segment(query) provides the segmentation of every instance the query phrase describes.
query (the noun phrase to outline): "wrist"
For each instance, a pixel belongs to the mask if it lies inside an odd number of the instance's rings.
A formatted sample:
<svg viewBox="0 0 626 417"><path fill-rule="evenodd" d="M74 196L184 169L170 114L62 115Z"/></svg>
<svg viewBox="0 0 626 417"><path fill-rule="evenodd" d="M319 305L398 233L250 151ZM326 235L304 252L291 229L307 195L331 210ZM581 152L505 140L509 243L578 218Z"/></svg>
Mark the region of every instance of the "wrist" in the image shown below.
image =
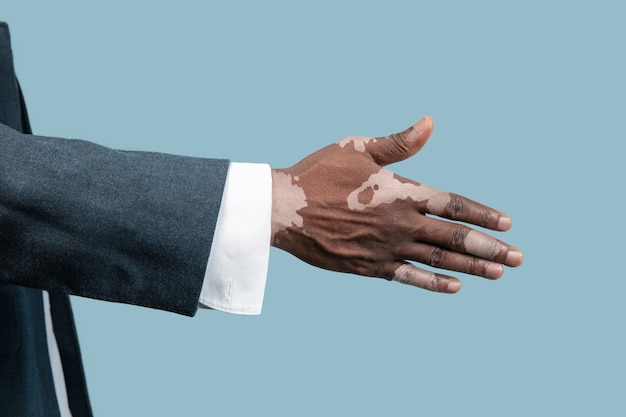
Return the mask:
<svg viewBox="0 0 626 417"><path fill-rule="evenodd" d="M304 191L298 184L298 176L294 177L284 169L272 169L272 202L271 225L271 237L270 244L276 247L280 247L280 232L286 232L289 227L303 227L303 218L297 211L307 206L307 200Z"/></svg>

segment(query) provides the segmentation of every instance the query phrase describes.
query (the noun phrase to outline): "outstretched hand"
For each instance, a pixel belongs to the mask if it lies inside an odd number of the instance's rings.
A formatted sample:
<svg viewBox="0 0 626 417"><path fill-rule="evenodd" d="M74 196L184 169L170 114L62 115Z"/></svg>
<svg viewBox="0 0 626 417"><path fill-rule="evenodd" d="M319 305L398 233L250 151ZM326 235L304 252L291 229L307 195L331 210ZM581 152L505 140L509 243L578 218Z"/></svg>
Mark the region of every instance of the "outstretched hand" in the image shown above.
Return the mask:
<svg viewBox="0 0 626 417"><path fill-rule="evenodd" d="M503 213L458 195L438 190L399 176L382 167L414 155L424 146L433 129L432 119L427 116L403 132L380 138L353 136L347 137L312 154L290 168L273 170L272 245L285 250L306 262L325 269L387 279L439 292L456 293L462 285L457 278L424 270L408 262L413 261L439 268L495 279L503 275L503 265L514 267L521 265L524 256L518 249L486 234L458 223L463 222L501 231L511 228L511 219Z"/></svg>

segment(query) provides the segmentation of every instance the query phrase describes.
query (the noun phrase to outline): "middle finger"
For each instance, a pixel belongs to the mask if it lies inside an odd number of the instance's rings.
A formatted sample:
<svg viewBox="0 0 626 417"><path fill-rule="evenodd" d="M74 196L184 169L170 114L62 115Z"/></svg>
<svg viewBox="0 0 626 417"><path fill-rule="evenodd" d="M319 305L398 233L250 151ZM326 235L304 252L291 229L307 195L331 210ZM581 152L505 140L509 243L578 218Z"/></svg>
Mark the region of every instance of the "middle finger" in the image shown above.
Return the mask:
<svg viewBox="0 0 626 417"><path fill-rule="evenodd" d="M474 255L484 259L495 261L512 267L519 266L522 261L522 254L518 249L484 233L478 231L461 224L451 222L427 217L425 217L415 232L415 241L420 242L428 243L458 252L464 254Z"/></svg>

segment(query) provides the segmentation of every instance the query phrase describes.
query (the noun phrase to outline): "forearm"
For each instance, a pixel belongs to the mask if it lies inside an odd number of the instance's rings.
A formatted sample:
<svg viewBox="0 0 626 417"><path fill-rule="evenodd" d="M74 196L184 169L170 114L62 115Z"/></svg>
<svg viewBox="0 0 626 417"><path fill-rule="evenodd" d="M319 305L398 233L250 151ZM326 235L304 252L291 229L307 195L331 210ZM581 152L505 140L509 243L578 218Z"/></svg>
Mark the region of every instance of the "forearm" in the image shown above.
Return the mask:
<svg viewBox="0 0 626 417"><path fill-rule="evenodd" d="M0 218L1 222L0 281L7 283L69 293L106 300L141 305L190 315L195 312L210 249L229 161L174 156L154 153L115 151L89 142L22 135L4 126L0 126Z"/></svg>

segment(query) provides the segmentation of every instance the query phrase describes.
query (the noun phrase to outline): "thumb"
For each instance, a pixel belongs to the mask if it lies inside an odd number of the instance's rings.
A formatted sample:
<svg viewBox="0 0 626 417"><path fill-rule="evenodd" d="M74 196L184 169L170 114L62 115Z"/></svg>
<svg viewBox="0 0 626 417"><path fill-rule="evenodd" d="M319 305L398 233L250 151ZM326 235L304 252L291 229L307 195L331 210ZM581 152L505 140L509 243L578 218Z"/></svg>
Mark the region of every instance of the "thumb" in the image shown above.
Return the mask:
<svg viewBox="0 0 626 417"><path fill-rule="evenodd" d="M367 151L378 164L382 166L401 161L415 154L424 146L432 132L434 124L431 116L425 116L414 125L402 132L383 137L376 138L376 140L370 142L367 146Z"/></svg>

